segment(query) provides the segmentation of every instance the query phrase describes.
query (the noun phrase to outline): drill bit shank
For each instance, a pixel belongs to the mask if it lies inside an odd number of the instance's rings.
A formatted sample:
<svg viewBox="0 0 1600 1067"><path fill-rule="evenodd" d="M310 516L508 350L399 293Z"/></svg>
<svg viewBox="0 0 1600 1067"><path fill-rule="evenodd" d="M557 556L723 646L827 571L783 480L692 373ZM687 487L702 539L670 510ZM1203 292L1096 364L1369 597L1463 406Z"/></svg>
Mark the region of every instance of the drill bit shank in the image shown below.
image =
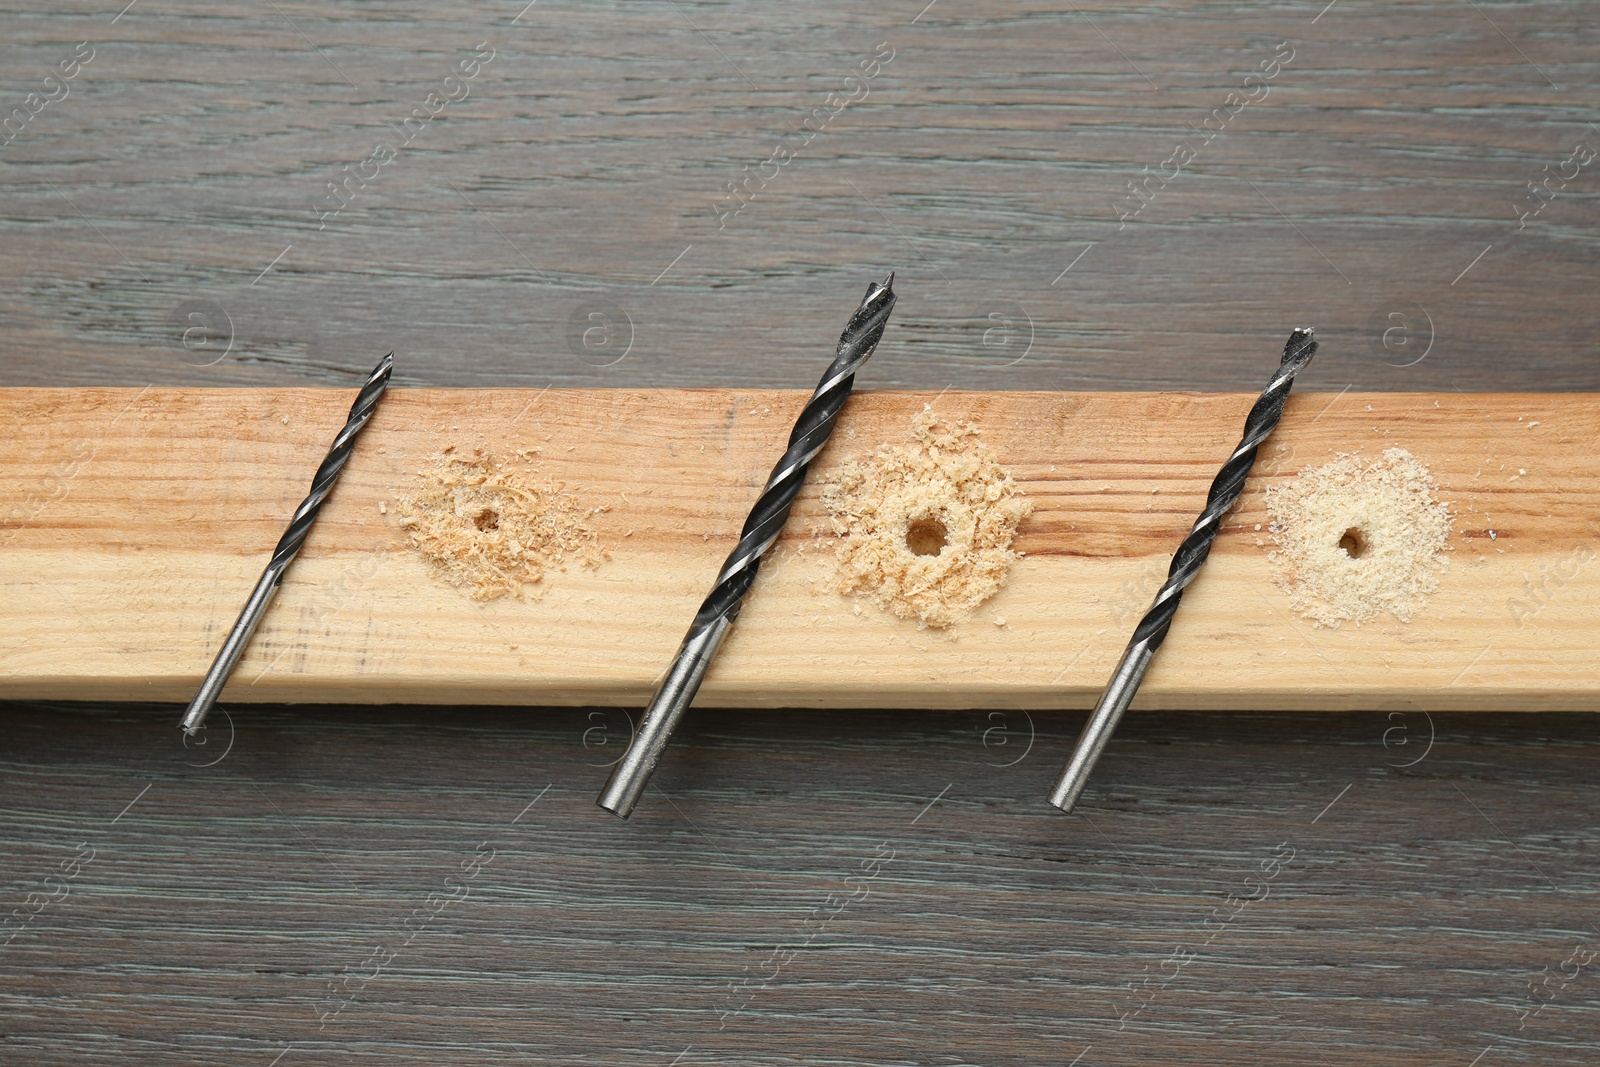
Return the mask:
<svg viewBox="0 0 1600 1067"><path fill-rule="evenodd" d="M346 425L339 431L312 481L310 492L295 512L244 607L179 725L191 737L203 727L207 714L214 705L282 581L287 568L302 547L324 503L349 458L357 435L369 420L386 389L392 370L392 353L383 358L369 376L353 403Z"/></svg>
<svg viewBox="0 0 1600 1067"><path fill-rule="evenodd" d="M872 354L881 337L895 301L892 271L882 284L873 283L841 335L835 357L794 426L787 449L775 467L745 523L740 538L695 617L630 746L613 771L598 801L599 806L625 819L631 814L664 750L672 732L695 697L709 665L734 622L755 579L762 555L779 535L812 461L828 440L841 409L852 391L855 373Z"/></svg>
<svg viewBox="0 0 1600 1067"><path fill-rule="evenodd" d="M1260 446L1279 421L1295 377L1309 363L1317 348L1310 328L1294 330L1285 347L1279 369L1248 414L1241 442L1213 480L1203 511L1173 557L1167 578L1146 615L1140 620L1112 678L1077 741L1073 754L1049 796L1050 803L1069 813L1080 796L1097 761L1132 700L1155 653L1167 635L1184 590L1192 582L1209 553L1225 516L1240 496Z"/></svg>

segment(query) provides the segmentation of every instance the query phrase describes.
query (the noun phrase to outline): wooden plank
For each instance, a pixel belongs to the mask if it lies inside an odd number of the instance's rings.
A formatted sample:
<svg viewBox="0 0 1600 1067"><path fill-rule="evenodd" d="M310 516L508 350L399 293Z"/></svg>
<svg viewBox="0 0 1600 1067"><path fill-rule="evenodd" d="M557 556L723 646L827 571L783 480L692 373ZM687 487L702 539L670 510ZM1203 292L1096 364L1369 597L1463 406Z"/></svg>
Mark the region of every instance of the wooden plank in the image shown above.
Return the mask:
<svg viewBox="0 0 1600 1067"><path fill-rule="evenodd" d="M225 695L228 700L490 703L643 703L727 550L806 396L803 392L395 390L385 401ZM705 704L756 706L1081 707L1092 703L1238 433L1252 396L1232 394L992 394L864 393L853 399L701 695ZM1591 635L1600 569L1586 564L1599 540L1600 480L1590 459L1600 417L1593 395L1297 394L1144 686L1141 706L1176 708L1591 708L1600 694L1600 656ZM2 393L5 520L0 547L0 696L184 700L234 617L350 401L347 392L312 390L15 390ZM926 631L831 591L831 535L818 488L842 459L907 439L911 417L929 402L944 416L970 418L1037 508L1019 534L1020 560L1007 587L953 632ZM1457 514L1451 567L1420 617L1330 630L1297 618L1276 585L1263 541L1264 487L1342 451L1376 452L1403 445L1431 468ZM539 600L476 602L440 581L406 542L393 502L411 490L429 454L445 445L542 449L540 465L584 506L611 506L592 521L613 555L597 569L552 573Z"/></svg>

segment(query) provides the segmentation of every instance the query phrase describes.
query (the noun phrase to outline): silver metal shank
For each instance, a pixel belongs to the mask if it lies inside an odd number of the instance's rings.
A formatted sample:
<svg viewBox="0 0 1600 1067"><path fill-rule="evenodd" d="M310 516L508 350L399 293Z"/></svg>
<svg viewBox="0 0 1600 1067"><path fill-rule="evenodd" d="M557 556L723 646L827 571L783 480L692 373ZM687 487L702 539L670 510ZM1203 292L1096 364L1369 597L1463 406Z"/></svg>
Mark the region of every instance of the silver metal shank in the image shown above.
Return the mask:
<svg viewBox="0 0 1600 1067"><path fill-rule="evenodd" d="M277 591L281 582L282 570L269 565L260 578L180 723L180 728L191 736L200 729L209 710L216 702Z"/></svg>
<svg viewBox="0 0 1600 1067"><path fill-rule="evenodd" d="M1153 656L1153 651L1147 643L1139 642L1128 647L1095 709L1076 741L1074 752L1049 796L1049 802L1066 813L1071 811L1084 789L1095 765L1136 694Z"/></svg>
<svg viewBox="0 0 1600 1067"><path fill-rule="evenodd" d="M635 808L678 723L695 698L705 674L732 625L726 617L718 617L705 629L689 635L682 644L664 680L646 712L637 735L615 768L597 802L604 809L622 818L627 818Z"/></svg>

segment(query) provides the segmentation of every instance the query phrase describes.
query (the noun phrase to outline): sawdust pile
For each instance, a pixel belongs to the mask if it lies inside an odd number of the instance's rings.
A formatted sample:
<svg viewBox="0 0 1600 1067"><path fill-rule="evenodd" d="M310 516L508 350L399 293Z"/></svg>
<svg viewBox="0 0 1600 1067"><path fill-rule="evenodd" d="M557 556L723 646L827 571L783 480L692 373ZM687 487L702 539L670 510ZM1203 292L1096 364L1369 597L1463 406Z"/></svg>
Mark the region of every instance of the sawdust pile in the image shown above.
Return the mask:
<svg viewBox="0 0 1600 1067"><path fill-rule="evenodd" d="M870 456L844 464L821 496L841 541L837 555L838 588L843 594L863 596L902 619L915 619L921 627L947 628L961 621L1002 587L1018 554L1010 549L1018 526L1033 508L968 424L942 425L926 405L912 422L913 447L883 447Z"/></svg>
<svg viewBox="0 0 1600 1067"><path fill-rule="evenodd" d="M1451 529L1451 510L1436 499L1437 487L1428 469L1406 450L1391 447L1369 466L1355 453L1341 453L1329 464L1301 472L1290 484L1269 488L1266 500L1272 538L1279 548L1268 555L1278 566L1277 583L1289 594L1294 610L1322 625L1337 628L1341 622L1368 623L1386 611L1404 623L1425 606L1449 561L1443 556Z"/></svg>
<svg viewBox="0 0 1600 1067"><path fill-rule="evenodd" d="M582 510L549 478L540 483L532 472L533 450L514 453L523 465L502 464L486 448L458 454L452 445L434 456L432 466L419 472L422 489L398 505L411 545L430 561L443 581L469 592L474 600L493 600L510 594L525 600L529 587L541 582L547 570L574 562L592 568L607 556L586 520L605 508Z"/></svg>

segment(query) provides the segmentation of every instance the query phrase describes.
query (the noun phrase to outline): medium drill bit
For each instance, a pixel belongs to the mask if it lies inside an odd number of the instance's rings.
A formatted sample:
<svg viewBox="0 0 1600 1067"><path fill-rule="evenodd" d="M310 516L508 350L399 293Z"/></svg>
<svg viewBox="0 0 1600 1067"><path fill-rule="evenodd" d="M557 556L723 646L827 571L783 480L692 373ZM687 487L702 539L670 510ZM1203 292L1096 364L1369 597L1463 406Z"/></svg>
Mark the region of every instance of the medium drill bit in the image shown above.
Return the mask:
<svg viewBox="0 0 1600 1067"><path fill-rule="evenodd" d="M281 583L286 570L303 545L327 497L350 456L356 437L373 413L389 382L393 361L391 352L374 368L352 404L346 425L340 430L314 476L309 494L296 510L255 587L181 721L180 728L191 737L203 727L208 712L215 703Z"/></svg>
<svg viewBox="0 0 1600 1067"><path fill-rule="evenodd" d="M883 333L895 300L892 271L883 283L869 284L865 298L842 332L834 358L794 426L786 452L777 463L745 523L740 538L695 617L630 746L613 771L596 803L621 818L627 818L635 807L679 720L693 701L709 665L739 613L757 572L762 555L779 535L812 460L826 443L842 408L852 390L855 373L873 353Z"/></svg>
<svg viewBox="0 0 1600 1067"><path fill-rule="evenodd" d="M1095 764L1133 698L1154 655L1166 637L1182 595L1206 559L1225 516L1241 494L1259 447L1279 422L1295 377L1310 361L1318 348L1308 327L1292 331L1277 372L1249 412L1241 442L1213 480L1204 509L1172 559L1167 578L1146 615L1140 620L1113 676L1076 743L1075 749L1049 797L1050 803L1069 813L1081 794Z"/></svg>

